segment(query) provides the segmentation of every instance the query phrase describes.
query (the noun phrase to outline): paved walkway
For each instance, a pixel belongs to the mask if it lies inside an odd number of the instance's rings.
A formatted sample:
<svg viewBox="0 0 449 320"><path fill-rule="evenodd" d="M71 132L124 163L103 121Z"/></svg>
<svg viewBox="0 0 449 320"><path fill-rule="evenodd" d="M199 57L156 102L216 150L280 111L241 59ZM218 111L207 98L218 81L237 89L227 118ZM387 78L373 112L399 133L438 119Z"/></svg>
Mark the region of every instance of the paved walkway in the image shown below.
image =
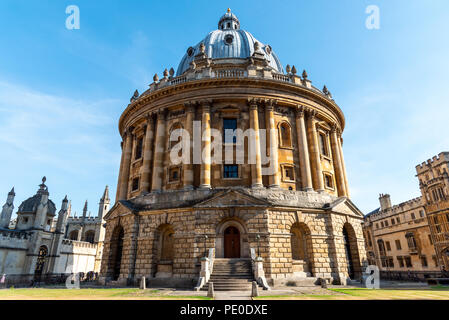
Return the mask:
<svg viewBox="0 0 449 320"><path fill-rule="evenodd" d="M252 300L251 297L251 291L215 291L215 300Z"/></svg>

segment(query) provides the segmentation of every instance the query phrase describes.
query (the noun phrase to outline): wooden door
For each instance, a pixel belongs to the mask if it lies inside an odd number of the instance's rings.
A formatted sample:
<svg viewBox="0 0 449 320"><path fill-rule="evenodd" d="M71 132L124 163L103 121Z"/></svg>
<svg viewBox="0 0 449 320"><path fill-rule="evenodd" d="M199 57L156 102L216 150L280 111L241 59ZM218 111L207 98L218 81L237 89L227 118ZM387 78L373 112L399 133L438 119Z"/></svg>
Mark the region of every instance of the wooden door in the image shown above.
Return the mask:
<svg viewBox="0 0 449 320"><path fill-rule="evenodd" d="M227 258L240 258L240 234L237 228L233 227L230 227L225 230L224 239L224 257Z"/></svg>

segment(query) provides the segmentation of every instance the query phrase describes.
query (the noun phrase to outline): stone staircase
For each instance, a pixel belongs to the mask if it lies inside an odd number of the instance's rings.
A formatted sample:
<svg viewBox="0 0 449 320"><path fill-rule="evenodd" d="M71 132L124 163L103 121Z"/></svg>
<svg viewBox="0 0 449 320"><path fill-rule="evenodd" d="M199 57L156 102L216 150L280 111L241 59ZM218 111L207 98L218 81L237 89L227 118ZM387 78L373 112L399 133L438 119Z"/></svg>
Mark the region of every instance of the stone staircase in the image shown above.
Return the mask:
<svg viewBox="0 0 449 320"><path fill-rule="evenodd" d="M251 259L215 259L212 273L208 283L203 286L202 290L207 291L210 283L213 282L214 287L214 291L246 291L251 290L252 282L254 278L252 270Z"/></svg>

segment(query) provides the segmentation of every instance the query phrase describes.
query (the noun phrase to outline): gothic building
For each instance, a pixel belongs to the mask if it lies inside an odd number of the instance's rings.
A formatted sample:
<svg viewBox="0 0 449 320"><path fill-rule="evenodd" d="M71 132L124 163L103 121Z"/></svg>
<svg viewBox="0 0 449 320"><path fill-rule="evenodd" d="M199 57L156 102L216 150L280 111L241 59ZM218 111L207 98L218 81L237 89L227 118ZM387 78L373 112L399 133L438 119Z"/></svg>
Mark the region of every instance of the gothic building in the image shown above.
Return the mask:
<svg viewBox="0 0 449 320"><path fill-rule="evenodd" d="M115 204L106 216L106 232L100 278L103 283L130 284L144 276L150 284L166 284L202 288L215 276L214 270L231 270L233 266L255 279L265 287L290 280L316 281L318 277L334 283L345 283L349 279L359 279L366 260L362 227L363 215L351 201L342 146L342 135L345 125L344 115L326 87L320 90L313 86L306 72L299 76L295 66L284 68L272 47L259 41L250 33L241 29L239 19L230 10L218 21L218 27L195 45L188 48L177 69L165 69L161 78L156 74L148 90L141 94L136 91L120 118L119 128L122 139L122 154ZM181 156L183 161L177 161L176 156Z"/></svg>
<svg viewBox="0 0 449 320"><path fill-rule="evenodd" d="M68 275L81 272L85 274L99 272L101 263L104 234L104 216L109 209L110 202L107 187L100 202L98 218L87 219L84 213L83 218L70 218L71 207L67 198L62 201L61 208L58 213L54 202L50 199L45 176L36 194L26 200L18 207L17 216L15 225L10 223L14 207L15 192L13 188L9 194L0 216L0 274L6 274L6 285L28 285L32 280L40 282L63 281ZM78 230L84 236L80 239L67 239L66 235L72 230Z"/></svg>

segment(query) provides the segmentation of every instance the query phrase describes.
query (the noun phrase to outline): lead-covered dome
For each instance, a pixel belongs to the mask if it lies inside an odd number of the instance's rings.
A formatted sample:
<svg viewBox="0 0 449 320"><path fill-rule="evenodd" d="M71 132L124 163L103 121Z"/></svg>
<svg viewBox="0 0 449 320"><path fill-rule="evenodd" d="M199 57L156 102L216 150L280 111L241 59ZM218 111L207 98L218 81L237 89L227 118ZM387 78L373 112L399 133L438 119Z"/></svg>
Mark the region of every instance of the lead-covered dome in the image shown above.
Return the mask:
<svg viewBox="0 0 449 320"><path fill-rule="evenodd" d="M205 53L207 57L215 60L220 59L246 59L252 56L255 51L255 43L258 42L260 47L259 52L263 53L264 57L267 61L269 67L280 73L283 73L282 64L270 46L259 41L249 32L240 29L240 23L237 16L229 11L219 20L218 29L209 33L206 38L201 41L193 47L189 47L186 53L180 63L177 72L177 76L181 75L188 70L196 55L200 53L200 46L202 42L205 46Z"/></svg>

